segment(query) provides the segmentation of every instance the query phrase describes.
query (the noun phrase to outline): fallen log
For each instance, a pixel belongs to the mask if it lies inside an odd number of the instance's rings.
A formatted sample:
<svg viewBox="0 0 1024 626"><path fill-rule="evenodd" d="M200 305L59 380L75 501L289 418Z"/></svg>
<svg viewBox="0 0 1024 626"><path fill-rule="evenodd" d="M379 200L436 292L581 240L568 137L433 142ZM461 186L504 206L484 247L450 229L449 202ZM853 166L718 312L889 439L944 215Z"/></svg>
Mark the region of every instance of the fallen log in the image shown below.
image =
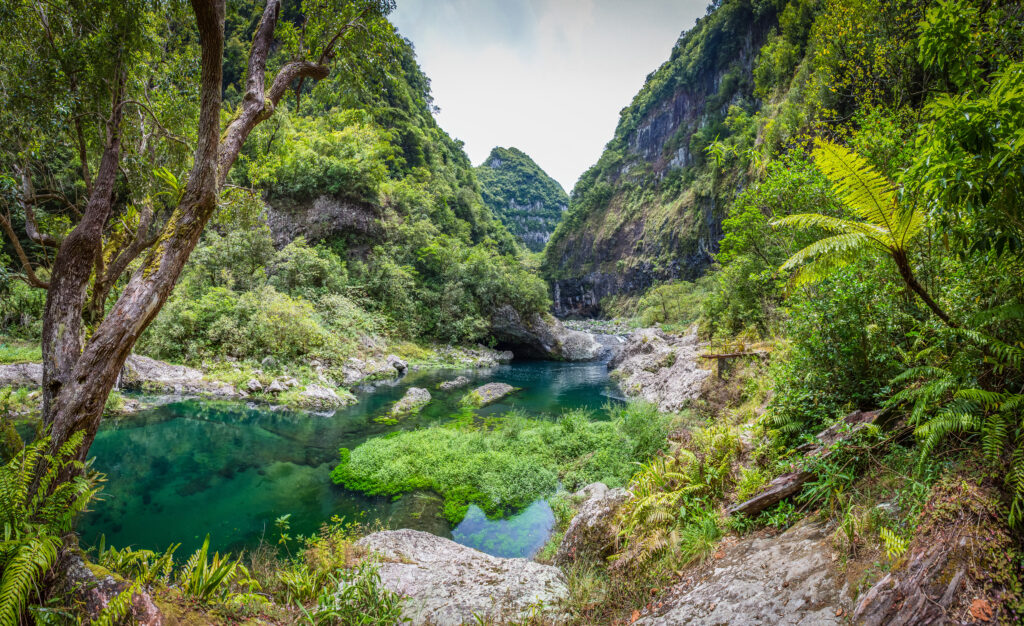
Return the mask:
<svg viewBox="0 0 1024 626"><path fill-rule="evenodd" d="M780 476L774 480L763 490L751 498L729 509L729 514L742 514L754 516L800 491L805 483L814 478L815 474L810 471L802 470ZM855 411L817 435L819 445L806 444L796 450L805 452L805 458L826 458L834 451L831 447L834 443L850 437L872 424L876 423L885 413L885 409L868 412Z"/></svg>

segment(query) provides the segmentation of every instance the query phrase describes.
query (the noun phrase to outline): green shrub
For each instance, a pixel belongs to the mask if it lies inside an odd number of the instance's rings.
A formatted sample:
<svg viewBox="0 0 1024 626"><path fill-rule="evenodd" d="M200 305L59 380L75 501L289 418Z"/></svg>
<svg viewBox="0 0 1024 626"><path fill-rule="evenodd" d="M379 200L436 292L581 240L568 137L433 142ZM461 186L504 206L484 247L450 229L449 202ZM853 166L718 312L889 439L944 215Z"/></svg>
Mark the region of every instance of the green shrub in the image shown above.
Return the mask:
<svg viewBox="0 0 1024 626"><path fill-rule="evenodd" d="M489 515L503 515L553 493L560 482L570 492L597 480L612 486L624 485L637 463L664 446L668 418L647 406L637 404L623 409L610 409L610 421L594 421L583 410L566 413L557 423L514 416L490 420L484 428L462 419L450 425L400 433L369 440L353 450L341 449L339 463L332 473L333 481L347 488L379 495L394 495L419 490L430 489L445 497L445 516L454 524L462 519L470 502L477 504Z"/></svg>

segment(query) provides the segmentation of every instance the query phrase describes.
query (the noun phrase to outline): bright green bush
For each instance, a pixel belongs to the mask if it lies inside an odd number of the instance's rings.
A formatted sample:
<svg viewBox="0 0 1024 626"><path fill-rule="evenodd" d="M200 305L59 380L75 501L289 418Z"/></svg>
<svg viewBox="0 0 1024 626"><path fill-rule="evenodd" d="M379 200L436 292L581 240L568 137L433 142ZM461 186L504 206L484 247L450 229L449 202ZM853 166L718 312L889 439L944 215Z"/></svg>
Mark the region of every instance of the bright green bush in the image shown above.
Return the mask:
<svg viewBox="0 0 1024 626"><path fill-rule="evenodd" d="M585 411L571 411L555 422L512 416L489 421L485 426L473 426L471 414L447 426L439 426L370 439L353 450L342 449L340 462L331 474L334 481L347 488L377 495L396 495L418 490L433 490L445 498L445 516L454 524L462 519L470 502L479 505L489 515L503 515L555 492L559 481L570 492L597 480L612 486L625 485L637 463L664 447L668 419L649 405L634 403L626 407L609 409L609 421L592 420Z"/></svg>

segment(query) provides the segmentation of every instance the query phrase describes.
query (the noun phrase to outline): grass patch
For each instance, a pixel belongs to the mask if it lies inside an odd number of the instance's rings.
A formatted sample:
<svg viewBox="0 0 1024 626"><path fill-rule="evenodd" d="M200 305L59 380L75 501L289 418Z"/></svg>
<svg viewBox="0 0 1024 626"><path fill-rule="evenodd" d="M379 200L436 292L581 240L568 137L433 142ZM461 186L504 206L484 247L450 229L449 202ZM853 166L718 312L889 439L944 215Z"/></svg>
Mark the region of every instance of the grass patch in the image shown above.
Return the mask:
<svg viewBox="0 0 1024 626"><path fill-rule="evenodd" d="M664 447L670 417L659 415L655 407L639 402L619 407L608 407L609 420L594 421L586 411L571 411L556 422L526 418L515 414L483 421L460 419L450 424L374 438L352 450L340 449L341 459L331 476L338 485L375 495L395 495L420 490L432 490L445 498L444 515L452 524L462 520L470 503L478 504L490 517L508 514L556 491L559 481L570 491L598 480L612 486L624 485L634 471L636 462L643 461Z"/></svg>
<svg viewBox="0 0 1024 626"><path fill-rule="evenodd" d="M31 362L39 362L42 360L41 353L41 347L37 342L33 342L5 337L0 337L0 364L11 364Z"/></svg>

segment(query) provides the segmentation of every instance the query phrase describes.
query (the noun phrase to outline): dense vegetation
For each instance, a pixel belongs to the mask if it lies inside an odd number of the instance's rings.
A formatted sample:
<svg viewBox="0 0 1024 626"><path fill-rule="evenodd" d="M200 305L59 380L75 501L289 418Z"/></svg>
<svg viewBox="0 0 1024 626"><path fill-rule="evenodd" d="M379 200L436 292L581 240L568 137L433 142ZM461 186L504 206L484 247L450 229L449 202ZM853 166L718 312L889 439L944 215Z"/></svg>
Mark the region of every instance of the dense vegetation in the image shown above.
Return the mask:
<svg viewBox="0 0 1024 626"><path fill-rule="evenodd" d="M598 480L613 487L625 485L634 470L635 463L644 461L664 447L669 419L650 405L639 403L608 409L608 420L595 420L586 411L566 412L555 422L510 415L480 424L475 422L471 412L450 425L400 433L390 437L372 439L353 450L341 449L341 461L332 474L335 483L371 494L394 495L417 490L433 490L445 498L445 516L454 524L462 520L470 503L478 504L488 515L503 515L525 507L538 499L552 495L560 484L571 492Z"/></svg>
<svg viewBox="0 0 1024 626"><path fill-rule="evenodd" d="M473 503L495 517L598 479L632 491L614 518L609 558L568 571L570 583L589 592L565 613L580 624L632 620L658 591L683 579L682 568L711 557L722 534L788 526L813 513L827 521L839 568L848 567L854 593L910 568L909 559L954 538L973 548L963 576L994 618L1012 624L1024 616L1024 212L1024 10L1020 3L958 0L721 0L685 35L627 108L606 151L574 188L569 208L545 250L544 272L553 280L595 271L634 276L643 292L605 300L603 309L676 331L695 325L714 351L758 354L708 380L703 398L681 416L660 416L649 405L612 406L607 417L572 413L550 420L511 415L482 418L468 410L449 424L369 439L342 456L331 477L341 486L388 497L428 489L443 496L447 520L458 522ZM433 120L428 80L417 67L411 46L386 22L374 23L342 71L298 87L249 138L219 197L218 209L163 310L140 339L139 350L174 361L279 360L337 365L383 341L486 342L493 309L510 303L524 313L545 311L549 298L514 238L527 222L495 220L496 207L524 206L538 188L517 179L541 176L524 154L498 149L475 173L461 149ZM135 62L153 61L155 75L128 85L142 110L131 131L85 312L87 337L125 283L120 273L107 285L104 263L118 257L144 222L174 231L170 214L184 194L196 90L181 78L197 72L195 35L181 6L165 17L151 7L135 16L103 3L97 18L61 26L83 49L57 50L60 71L89 79L79 97L54 87L67 76L35 72L37 24L16 11L0 13L12 51L0 60L3 76L41 76L39 93L0 83L0 120L10 137L0 155L5 243L0 255L0 355L6 363L37 360L54 241L69 236L82 202L103 130L87 113L106 103L104 50L125 33ZM234 620L259 615L281 621L394 623L401 606L351 540L362 531L334 521L313 538L292 538L286 516L276 521L278 543L243 559L200 551L179 564L168 551L100 549L97 564L132 580L99 621L121 621L134 589L143 587ZM59 555L73 550L72 523L95 496L102 479L78 459L86 436L79 433L53 451L47 438L23 447L8 417L36 411L35 391L0 389L0 500L6 531L0 546L0 624L51 617L49 582ZM243 110L247 46L258 23L260 4L242 0L229 10L222 115L228 125ZM799 495L751 517L726 512L776 478L807 471L814 476ZM823 455L805 456L821 432L852 411L882 408L887 419L835 441ZM271 67L302 45L303 9L286 8ZM343 227L310 230L294 217L329 205ZM551 499L562 531L573 515L564 492ZM671 120L677 99L702 105ZM557 189L542 185L547 220Z"/></svg>
<svg viewBox="0 0 1024 626"><path fill-rule="evenodd" d="M568 206L568 196L559 184L549 176L527 155L516 148L495 147L476 171L484 201L513 234L519 238L533 252L540 252Z"/></svg>

